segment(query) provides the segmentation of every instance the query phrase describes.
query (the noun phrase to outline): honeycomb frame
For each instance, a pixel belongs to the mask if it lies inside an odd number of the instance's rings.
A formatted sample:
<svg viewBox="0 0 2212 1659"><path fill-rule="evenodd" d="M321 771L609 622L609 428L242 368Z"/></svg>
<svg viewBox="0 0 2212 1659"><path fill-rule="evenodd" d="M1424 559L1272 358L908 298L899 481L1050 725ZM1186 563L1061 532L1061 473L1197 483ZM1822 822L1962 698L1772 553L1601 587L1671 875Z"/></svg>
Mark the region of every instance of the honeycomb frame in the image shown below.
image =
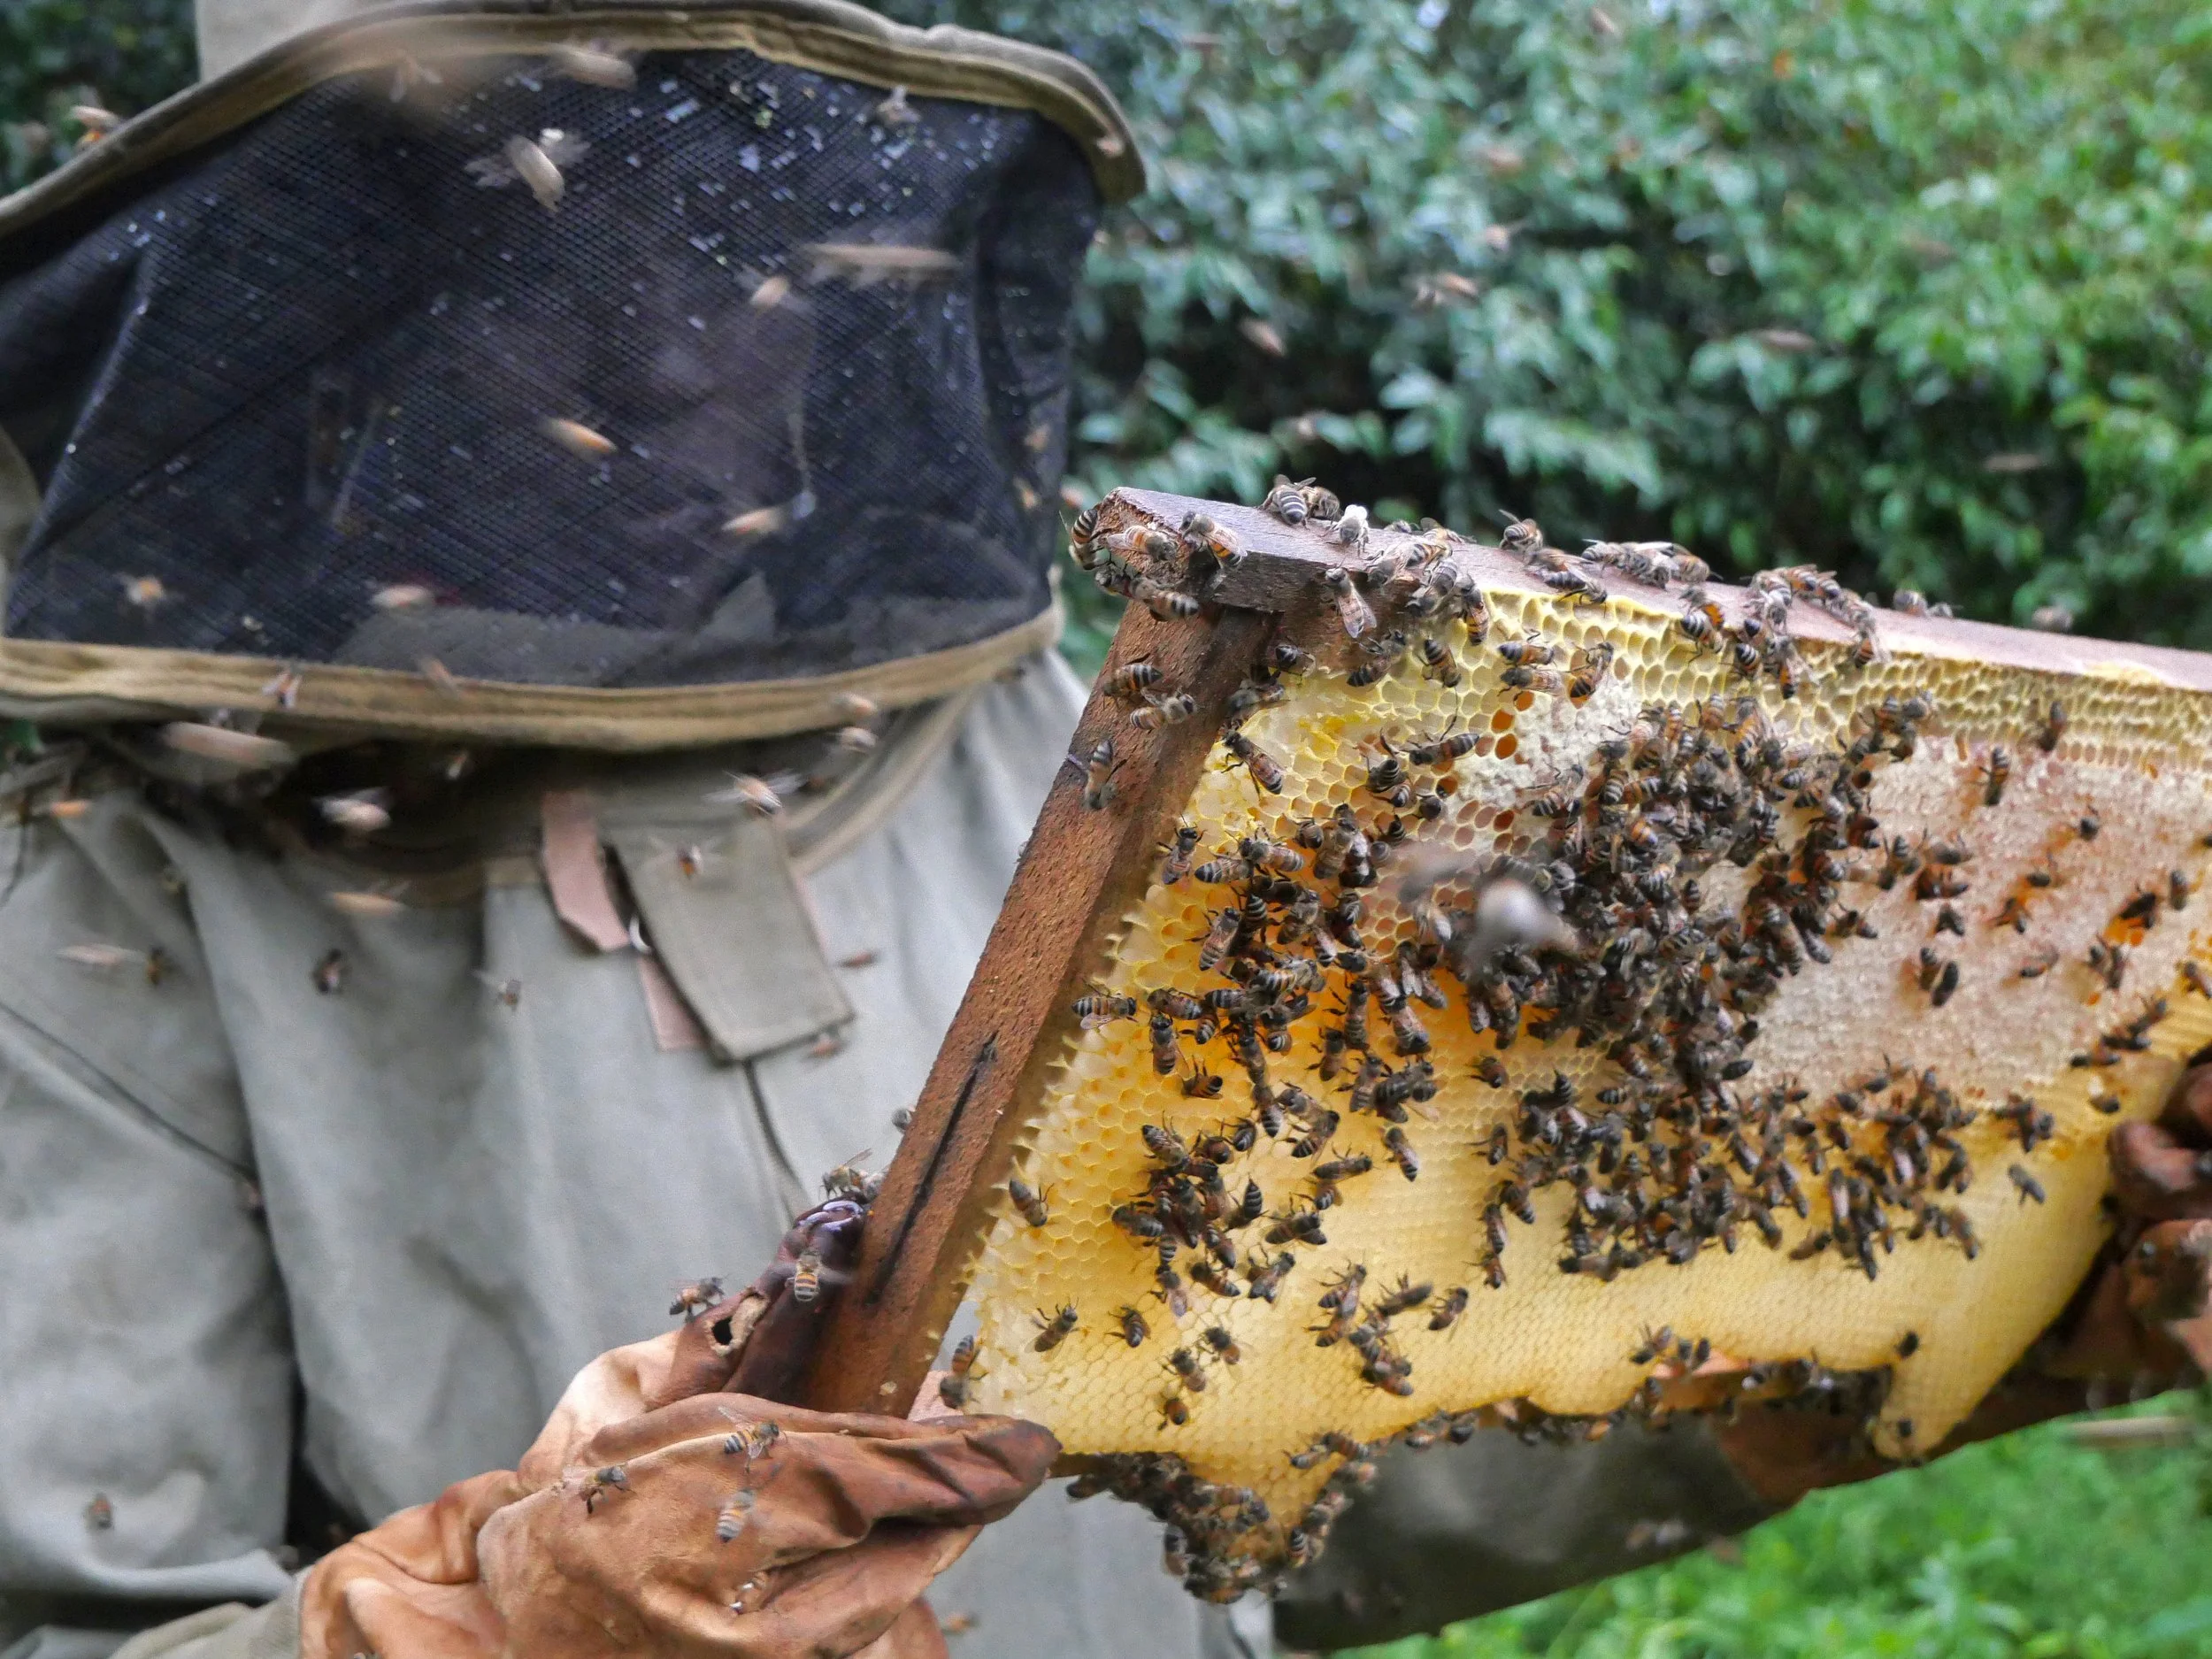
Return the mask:
<svg viewBox="0 0 2212 1659"><path fill-rule="evenodd" d="M1710 583L1696 596L1540 551L1532 559L1435 532L1288 525L1263 511L1125 489L1101 507L1094 537L1163 553L1139 594L1194 589L1204 605L1132 603L990 942L877 1202L854 1285L834 1313L809 1398L848 1409L905 1409L965 1297L979 1315L968 1403L1043 1422L1091 1479L1177 1521L1169 1560L1202 1594L1235 1594L1311 1552L1374 1445L1499 1424L1596 1433L1697 1370L1708 1402L1795 1393L1851 1400L1878 1451L1903 1458L1940 1443L2062 1308L2106 1238L2104 1134L2154 1111L2184 1059L2212 1039L2212 896L2188 905L2212 862L2212 658L1882 611L1802 584L1793 602ZM1749 859L1661 841L1668 901L1637 920L1627 960L1695 935L1753 988L1722 1008L1725 1038L1669 1039L1679 1065L1725 1049L1730 1074L1639 1081L1585 1028L1542 1034L1558 1009L1494 1005L1491 980L1434 971L1437 915L1468 936L1482 884L1505 873L1543 892L1568 822L1616 833L1611 852L1577 850L1617 918L1648 870L1597 780L1702 729L1726 750L1773 739L1795 787L1717 765L1773 809ZM1348 803L1377 844L1395 817L1405 838L1363 889L1365 972L1329 975L1248 1076L1231 1038L1177 1018L1172 1072L1154 1063L1154 993L1239 993L1200 953L1240 885L1162 868L1179 823L1202 828L1190 864L1228 861L1256 834L1299 858L1256 931L1274 940L1301 884L1325 890L1314 829ZM1364 1110L1323 1056L1349 988L1427 950L1427 1002L1406 995L1420 1048L1372 1010L1368 1041L1393 1078L1429 1064L1432 1091ZM1304 1156L1312 1112L1214 1147L1202 1165L1231 1200L1257 1183L1259 1217L1186 1216L1167 1256L1115 1217L1160 1201L1210 1137L1263 1117L1250 1079L1337 1119ZM1480 595L1480 623L1394 613L1415 570L1450 565ZM1470 747L1409 774L1395 804L1372 788L1378 764L1458 733ZM1586 916L1551 979L1610 958L1569 872L1563 908ZM1196 512L1234 561L1205 575L1181 530ZM1352 673L1399 622L1408 647L1363 685ZM1284 773L1271 790L1224 740L1233 730ZM1501 646L1550 646L1518 685ZM1425 1282L1429 1292L1372 1330L1378 1303ZM1158 670L1146 692L1113 695L1118 670ZM1135 717L1175 693L1193 704L1187 719ZM1574 653L1602 645L1610 664L1578 684ZM1826 896L1810 922L1785 916L1808 885ZM1564 1171L1546 1149L1563 1120L1576 1154ZM1353 1276L1359 1321L1324 1302ZM1342 1164L1325 1211L1313 1169ZM1303 1211L1326 1242L1286 1231ZM1865 780L1844 813L1837 778Z"/></svg>

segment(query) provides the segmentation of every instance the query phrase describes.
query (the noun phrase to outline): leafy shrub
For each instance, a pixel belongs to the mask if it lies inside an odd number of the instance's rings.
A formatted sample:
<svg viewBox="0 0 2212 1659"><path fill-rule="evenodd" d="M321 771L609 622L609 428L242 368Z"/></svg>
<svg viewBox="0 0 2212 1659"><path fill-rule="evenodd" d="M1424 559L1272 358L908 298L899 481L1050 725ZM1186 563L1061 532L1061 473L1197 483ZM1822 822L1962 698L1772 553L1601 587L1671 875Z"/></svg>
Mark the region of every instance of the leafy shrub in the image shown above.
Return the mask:
<svg viewBox="0 0 2212 1659"><path fill-rule="evenodd" d="M190 0L6 0L0 4L0 190L19 188L65 161L83 128L68 115L72 105L92 104L125 114L136 112L190 82L196 69Z"/></svg>
<svg viewBox="0 0 2212 1659"><path fill-rule="evenodd" d="M1123 89L1154 170L1151 194L1110 224L1094 256L1078 472L1090 492L1120 481L1254 498L1276 470L1317 473L1387 517L1428 511L1462 526L1532 511L1563 545L1585 536L1677 536L1725 569L1814 560L1863 587L1921 586L1994 620L2059 602L2102 631L2212 646L2212 615L2197 581L2212 569L2212 14L2183 0L1962 0L1947 8L1878 0L1806 8L1784 0L1606 0L1606 7L1528 0L1160 0L1133 13L1117 0L960 0L958 20L1069 47Z"/></svg>

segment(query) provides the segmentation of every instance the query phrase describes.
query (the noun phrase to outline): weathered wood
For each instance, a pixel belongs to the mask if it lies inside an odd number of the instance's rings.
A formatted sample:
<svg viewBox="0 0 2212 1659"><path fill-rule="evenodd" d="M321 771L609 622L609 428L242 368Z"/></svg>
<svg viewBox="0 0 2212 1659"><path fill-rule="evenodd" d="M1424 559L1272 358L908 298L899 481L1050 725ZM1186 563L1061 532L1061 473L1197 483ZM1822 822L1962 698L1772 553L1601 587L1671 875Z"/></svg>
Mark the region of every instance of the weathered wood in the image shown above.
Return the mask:
<svg viewBox="0 0 2212 1659"><path fill-rule="evenodd" d="M831 1317L803 1399L820 1409L905 1411L927 1371L964 1292L993 1190L1003 1182L1025 1125L1018 1109L1041 1098L1045 1072L1079 1025L1071 1005L1108 965L1125 914L1141 895L1220 729L1227 700L1254 660L1273 620L1263 611L1230 610L1188 620L1164 622L1132 604L1117 635L1105 671L1148 658L1164 672L1160 692L1186 691L1199 703L1194 717L1148 733L1133 725L1129 710L1096 689L1078 726L1072 753L1085 757L1110 733L1118 764L1113 800L1101 810L1085 806L1085 774L1072 763L1062 770L1021 859L1010 891L871 1214L858 1268Z"/></svg>

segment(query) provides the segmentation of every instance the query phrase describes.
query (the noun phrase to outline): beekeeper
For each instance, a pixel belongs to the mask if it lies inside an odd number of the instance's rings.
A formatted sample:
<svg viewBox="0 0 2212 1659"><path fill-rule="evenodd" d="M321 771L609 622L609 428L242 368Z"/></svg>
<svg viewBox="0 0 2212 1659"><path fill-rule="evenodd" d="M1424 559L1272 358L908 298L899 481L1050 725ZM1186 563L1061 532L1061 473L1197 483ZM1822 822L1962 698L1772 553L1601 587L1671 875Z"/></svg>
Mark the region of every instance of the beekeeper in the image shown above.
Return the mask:
<svg viewBox="0 0 2212 1659"><path fill-rule="evenodd" d="M542 0L347 8L201 0L204 83L120 127L0 211L0 547L9 574L0 708L12 720L0 861L0 1635L8 1659L795 1652L962 1655L1253 1653L1270 1642L1266 1609L1201 1610L1160 1571L1154 1526L1134 1510L1040 1496L1051 1438L1023 1424L817 1418L748 1393L773 1353L741 1282L776 1253L833 1167L887 1161L1072 727L1081 693L1053 654L1049 562L1065 431L1071 298L1100 211L1141 180L1127 126L1097 81L1067 58L958 30L911 31L834 0L574 10ZM1289 1639L1421 1626L1635 1563L1638 1517L1677 1521L1669 1548L1751 1524L1795 1491L1695 1426L1567 1449L1494 1438L1384 1476L1281 1612Z"/></svg>

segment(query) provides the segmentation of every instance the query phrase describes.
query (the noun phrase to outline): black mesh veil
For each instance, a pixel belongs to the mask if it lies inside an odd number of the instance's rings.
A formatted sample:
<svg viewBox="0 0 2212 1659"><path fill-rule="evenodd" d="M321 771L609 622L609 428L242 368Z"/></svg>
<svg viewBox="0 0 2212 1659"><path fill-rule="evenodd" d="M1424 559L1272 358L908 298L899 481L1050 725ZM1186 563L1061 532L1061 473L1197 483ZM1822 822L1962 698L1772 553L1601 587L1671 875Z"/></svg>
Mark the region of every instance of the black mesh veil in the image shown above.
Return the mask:
<svg viewBox="0 0 2212 1659"><path fill-rule="evenodd" d="M624 688L784 679L841 672L987 639L1043 613L1056 492L1064 455L1071 299L1101 199L1082 149L1032 110L892 91L729 49L631 53L632 85L572 73L547 53L390 65L335 78L108 197L0 243L0 419L43 488L40 513L11 573L8 636L411 670L431 658L454 675L536 685Z"/></svg>

